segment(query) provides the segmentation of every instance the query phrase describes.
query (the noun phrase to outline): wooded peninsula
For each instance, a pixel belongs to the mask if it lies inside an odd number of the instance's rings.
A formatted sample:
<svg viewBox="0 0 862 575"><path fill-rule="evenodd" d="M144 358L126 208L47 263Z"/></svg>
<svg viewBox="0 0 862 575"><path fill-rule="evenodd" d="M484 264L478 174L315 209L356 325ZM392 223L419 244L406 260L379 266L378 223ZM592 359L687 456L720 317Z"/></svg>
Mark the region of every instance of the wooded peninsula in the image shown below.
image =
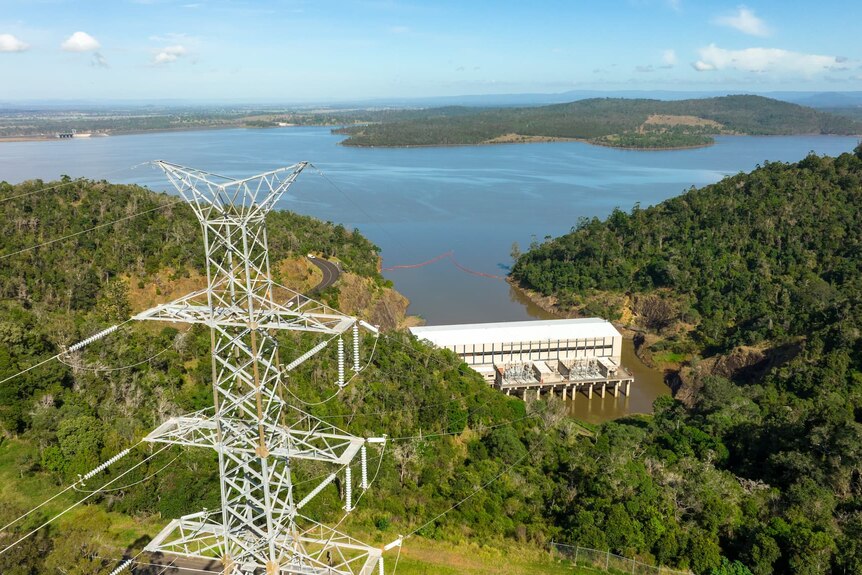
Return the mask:
<svg viewBox="0 0 862 575"><path fill-rule="evenodd" d="M392 147L469 145L574 139L613 147L639 149L670 149L711 145L714 141L713 136L722 134L753 135L833 134L842 135L862 134L862 122L802 106L759 96L741 95L710 98L670 101L643 99L603 98L586 99L564 104L537 107L481 109L458 107L429 109L408 119L399 118L340 129L337 133L349 135L342 145Z"/></svg>

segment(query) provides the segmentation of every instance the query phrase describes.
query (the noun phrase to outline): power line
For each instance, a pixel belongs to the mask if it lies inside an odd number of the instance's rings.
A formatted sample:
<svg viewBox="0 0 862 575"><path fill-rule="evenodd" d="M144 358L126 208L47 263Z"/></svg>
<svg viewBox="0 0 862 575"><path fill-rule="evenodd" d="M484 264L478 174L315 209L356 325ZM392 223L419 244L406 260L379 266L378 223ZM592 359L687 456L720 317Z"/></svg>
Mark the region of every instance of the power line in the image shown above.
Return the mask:
<svg viewBox="0 0 862 575"><path fill-rule="evenodd" d="M0 551L0 556L34 534L60 517L94 496L103 489L114 483L135 469L139 467L171 446L170 444L166 444L165 446L110 481L103 485L100 489L89 494L83 498L52 517L17 540Z"/></svg>
<svg viewBox="0 0 862 575"><path fill-rule="evenodd" d="M419 440L438 437L459 435L463 433L463 430L456 432L444 432L401 437L389 438L389 441L396 441ZM481 426L483 430L488 430L506 426L529 419L539 417L539 414L534 413L516 419L510 420L487 426Z"/></svg>
<svg viewBox="0 0 862 575"><path fill-rule="evenodd" d="M88 177L84 176L54 185L8 197L0 198L0 203L17 199L56 189L86 181L101 180L108 176L129 170L133 170L144 165L152 163L147 161L128 167L110 171L94 177Z"/></svg>
<svg viewBox="0 0 862 575"><path fill-rule="evenodd" d="M473 275L501 281L505 281L505 277L493 274L477 271L466 267L461 264L455 259L453 249L431 259L417 264L409 264L392 266L380 269L383 271L395 271L403 269L414 269L423 267L437 262L443 259L449 259L452 264L460 271Z"/></svg>
<svg viewBox="0 0 862 575"><path fill-rule="evenodd" d="M28 367L12 375L0 380L0 384L4 383L20 376L55 359L59 359L70 351L76 351L88 345L93 342L106 336L133 320L130 318L123 322L105 329L77 343L70 346L65 350L38 363Z"/></svg>
<svg viewBox="0 0 862 575"><path fill-rule="evenodd" d="M337 191L347 199L351 204L368 218L370 222L376 226L393 241L397 241L392 234L367 211L361 204L356 202L351 196L346 193L326 174L317 166L311 163L309 165L326 181Z"/></svg>
<svg viewBox="0 0 862 575"><path fill-rule="evenodd" d="M134 363L119 367L108 368L106 367L101 367L81 366L62 360L62 353L58 358L60 362L74 369L86 370L96 372L114 372L132 368L149 362L167 352L173 348L173 344L144 360Z"/></svg>
<svg viewBox="0 0 862 575"><path fill-rule="evenodd" d="M79 479L48 499L18 517L1 528L0 529L0 533L5 532L8 528L31 514L65 493L71 489L75 489L78 484L82 482L82 479ZM142 443L139 442L124 452L127 453Z"/></svg>
<svg viewBox="0 0 862 575"><path fill-rule="evenodd" d="M141 444L143 439L132 446L122 451L112 458L98 466L64 489L7 524L0 529L0 534L8 528L52 501L72 489L77 489L76 486L85 480L108 468L110 465L126 455ZM191 416L200 415L215 408L211 406L186 415ZM98 491L105 491L103 489Z"/></svg>
<svg viewBox="0 0 862 575"><path fill-rule="evenodd" d="M296 395L286 384L282 378L279 382L283 389L287 391L290 395L303 404L307 406L317 406L327 403L339 395L354 379L370 365L374 355L379 337L375 337L375 341L366 364L360 370L356 372L341 386L331 395L327 398L323 400L315 402L309 402ZM328 339L327 343L335 338L335 337Z"/></svg>
<svg viewBox="0 0 862 575"><path fill-rule="evenodd" d="M177 455L177 456L155 472L142 479L127 485L109 489L101 489L96 491L92 490L79 489L73 485L73 487L76 491L86 493L105 492L112 492L125 490L145 482L154 477L166 469L176 461L182 454Z"/></svg>
<svg viewBox="0 0 862 575"><path fill-rule="evenodd" d="M90 228L25 248L6 254L0 255L0 260L4 259L43 247L81 235L101 228L132 219L136 217L182 203L182 200L176 200L150 209L144 210L112 221L99 224Z"/></svg>
<svg viewBox="0 0 862 575"><path fill-rule="evenodd" d="M162 567L162 564L158 563L139 561L135 559L145 552L144 549L131 559L121 559L113 557L106 557L99 555L91 555L93 557L107 561L115 561L119 562L128 561L136 565L144 567ZM208 573L220 575L223 575L224 571L215 571L184 566L180 568L184 571L190 571L200 573ZM176 559L169 564L172 566Z"/></svg>
<svg viewBox="0 0 862 575"><path fill-rule="evenodd" d="M487 482L474 489L470 494L459 501L443 512L434 517L434 518L415 529L403 538L404 539L408 538L414 535L419 531L430 525L445 515L458 507L478 493L486 488L511 470L528 456L530 452L527 452Z"/></svg>

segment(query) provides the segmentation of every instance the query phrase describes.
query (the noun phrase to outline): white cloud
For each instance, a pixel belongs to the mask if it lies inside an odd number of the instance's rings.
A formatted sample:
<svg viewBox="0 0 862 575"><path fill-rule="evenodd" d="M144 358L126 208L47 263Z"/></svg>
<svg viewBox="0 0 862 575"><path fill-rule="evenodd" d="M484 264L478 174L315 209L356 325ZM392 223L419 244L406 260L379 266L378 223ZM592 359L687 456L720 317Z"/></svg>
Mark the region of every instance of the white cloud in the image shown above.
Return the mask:
<svg viewBox="0 0 862 575"><path fill-rule="evenodd" d="M390 32L396 34L406 34L410 32L410 28L406 26L400 25L398 26L394 26L390 28Z"/></svg>
<svg viewBox="0 0 862 575"><path fill-rule="evenodd" d="M65 51L72 52L85 52L98 50L100 47L100 43L94 38L85 32L79 31L73 34L61 44L61 48Z"/></svg>
<svg viewBox="0 0 862 575"><path fill-rule="evenodd" d="M22 52L29 49L29 45L12 35L3 33L5 34L0 34L0 52Z"/></svg>
<svg viewBox="0 0 862 575"><path fill-rule="evenodd" d="M187 54L188 50L182 45L173 45L162 48L156 52L152 63L155 65L160 65L174 62L181 57Z"/></svg>
<svg viewBox="0 0 862 575"><path fill-rule="evenodd" d="M744 6L739 6L737 14L718 18L714 21L720 25L730 27L749 35L763 37L771 35L771 31L764 21L755 15L753 11Z"/></svg>
<svg viewBox="0 0 862 575"><path fill-rule="evenodd" d="M700 59L692 65L698 71L720 70L731 69L752 72L764 72L793 73L811 75L840 68L842 64L840 57L799 53L781 49L771 48L750 48L739 50L730 50L719 48L714 43L699 50Z"/></svg>
<svg viewBox="0 0 862 575"><path fill-rule="evenodd" d="M674 66L677 62L677 56L674 49L668 49L663 51L662 56L662 60L665 66L666 67L670 67Z"/></svg>

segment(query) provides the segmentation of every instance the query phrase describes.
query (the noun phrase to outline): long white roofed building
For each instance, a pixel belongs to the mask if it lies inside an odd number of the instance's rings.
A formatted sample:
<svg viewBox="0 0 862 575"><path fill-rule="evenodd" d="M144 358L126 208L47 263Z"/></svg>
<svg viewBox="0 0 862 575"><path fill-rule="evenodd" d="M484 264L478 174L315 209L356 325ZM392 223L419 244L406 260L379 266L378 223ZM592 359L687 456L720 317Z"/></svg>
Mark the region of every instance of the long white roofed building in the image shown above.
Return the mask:
<svg viewBox="0 0 862 575"><path fill-rule="evenodd" d="M621 384L627 392L631 377L617 377L626 371L621 369L622 336L610 322L599 318L547 320L415 327L410 329L419 339L426 339L438 347L452 350L474 369L506 391L516 390L525 394L527 389L561 389L564 395L570 389L582 389L590 381L589 394L591 398L593 387L601 382L612 384L614 393ZM605 384L599 391L604 396Z"/></svg>

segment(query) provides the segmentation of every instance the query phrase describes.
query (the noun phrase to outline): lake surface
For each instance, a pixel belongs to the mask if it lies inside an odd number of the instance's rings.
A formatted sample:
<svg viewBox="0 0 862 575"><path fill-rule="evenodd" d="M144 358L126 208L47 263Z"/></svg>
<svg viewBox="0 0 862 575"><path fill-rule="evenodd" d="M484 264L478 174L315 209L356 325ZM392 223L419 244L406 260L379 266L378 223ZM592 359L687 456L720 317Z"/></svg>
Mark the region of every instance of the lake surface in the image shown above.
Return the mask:
<svg viewBox="0 0 862 575"><path fill-rule="evenodd" d="M290 189L278 206L356 228L380 246L385 267L421 263L451 250L454 256L423 267L384 272L411 301L410 311L435 324L517 320L541 317L541 311L529 304L505 282L487 276L505 276L511 263L511 248L515 241L524 251L532 241L567 233L580 217L606 216L615 206L628 211L638 202L643 208L684 192L687 188L716 182L724 176L750 170L763 161L796 162L810 152L833 155L851 151L859 141L853 137L823 136L763 137L720 137L713 147L671 151L628 151L571 142L440 148L355 148L339 146L342 136L332 135L327 128L289 128L257 130L243 129L143 134L60 141L0 143L0 180L15 182L33 178L54 179L62 174L141 184L156 190L173 192L162 173L141 163L159 159L240 178L307 159L321 169L326 178L309 168ZM630 411L647 411L651 402L633 397L627 402L621 397L601 418ZM600 409L595 401L589 419Z"/></svg>

